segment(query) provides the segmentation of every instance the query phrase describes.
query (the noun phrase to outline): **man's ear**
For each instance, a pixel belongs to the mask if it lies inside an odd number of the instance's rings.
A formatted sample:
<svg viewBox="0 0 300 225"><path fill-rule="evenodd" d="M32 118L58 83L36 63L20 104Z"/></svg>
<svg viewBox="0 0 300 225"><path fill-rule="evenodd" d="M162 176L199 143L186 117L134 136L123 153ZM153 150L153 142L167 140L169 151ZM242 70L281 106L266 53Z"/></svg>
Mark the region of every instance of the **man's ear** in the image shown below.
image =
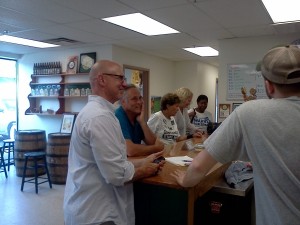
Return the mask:
<svg viewBox="0 0 300 225"><path fill-rule="evenodd" d="M275 89L273 83L267 80L265 80L265 87L268 95L273 96Z"/></svg>
<svg viewBox="0 0 300 225"><path fill-rule="evenodd" d="M101 75L99 75L98 78L97 78L99 83L103 84L104 80L104 77Z"/></svg>

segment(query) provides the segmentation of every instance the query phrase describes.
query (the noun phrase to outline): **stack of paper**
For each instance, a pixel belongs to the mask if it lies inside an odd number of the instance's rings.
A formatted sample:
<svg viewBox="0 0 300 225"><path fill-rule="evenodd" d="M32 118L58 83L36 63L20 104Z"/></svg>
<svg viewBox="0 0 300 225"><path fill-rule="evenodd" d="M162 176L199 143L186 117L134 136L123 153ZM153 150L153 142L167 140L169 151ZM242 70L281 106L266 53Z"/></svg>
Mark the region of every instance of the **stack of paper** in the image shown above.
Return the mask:
<svg viewBox="0 0 300 225"><path fill-rule="evenodd" d="M164 158L166 159L166 161L179 166L186 166L190 165L193 159L194 158L192 158L188 156L179 156L175 157L168 157Z"/></svg>

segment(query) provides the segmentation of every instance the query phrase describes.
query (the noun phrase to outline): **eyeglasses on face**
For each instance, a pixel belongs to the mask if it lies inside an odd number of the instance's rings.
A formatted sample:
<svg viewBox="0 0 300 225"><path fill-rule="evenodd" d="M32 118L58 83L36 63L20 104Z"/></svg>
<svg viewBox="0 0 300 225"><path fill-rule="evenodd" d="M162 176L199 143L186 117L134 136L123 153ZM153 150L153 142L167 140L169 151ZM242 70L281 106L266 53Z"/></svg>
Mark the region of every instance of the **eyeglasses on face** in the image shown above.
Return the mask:
<svg viewBox="0 0 300 225"><path fill-rule="evenodd" d="M107 73L103 73L103 75L113 76L116 80L117 79L122 82L126 82L127 79L126 78L124 75L113 74Z"/></svg>

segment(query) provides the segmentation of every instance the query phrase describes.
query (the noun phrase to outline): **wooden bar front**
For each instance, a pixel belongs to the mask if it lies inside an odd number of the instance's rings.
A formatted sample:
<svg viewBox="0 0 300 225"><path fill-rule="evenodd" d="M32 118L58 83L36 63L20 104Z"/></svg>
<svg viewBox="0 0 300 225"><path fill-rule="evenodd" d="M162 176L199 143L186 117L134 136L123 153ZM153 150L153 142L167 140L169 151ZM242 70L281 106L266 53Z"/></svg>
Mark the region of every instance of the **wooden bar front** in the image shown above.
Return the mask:
<svg viewBox="0 0 300 225"><path fill-rule="evenodd" d="M135 200L136 218L137 220L136 225L156 224L173 225L178 224L183 225L185 224L190 225L194 225L194 206L196 199L204 194L212 188L214 184L223 178L225 172L229 165L230 164L223 165L219 163L214 166L204 179L199 182L195 187L188 188L184 188L177 184L176 180L170 175L175 169L186 170L188 166L177 166L168 162L166 162L162 170L158 175L140 180L134 183L135 191ZM166 146L164 152L164 157L182 156L186 155L193 158L201 151L197 150L188 150L184 149L184 145L185 141L181 141L172 146ZM170 204L166 203L163 211L170 208L175 208L174 212L171 212L169 216L167 212L160 212L157 208L164 203L162 201L169 201ZM172 222L160 222L160 221L164 215L167 217L173 216L174 217L180 216L178 223L174 223L175 219L172 221L172 218L164 218L164 219ZM193 139L194 144L203 142L201 139ZM171 195L170 200L164 199L166 195ZM186 218L185 222L179 221L184 218ZM156 203L157 207L152 206ZM166 194L162 194L163 191Z"/></svg>

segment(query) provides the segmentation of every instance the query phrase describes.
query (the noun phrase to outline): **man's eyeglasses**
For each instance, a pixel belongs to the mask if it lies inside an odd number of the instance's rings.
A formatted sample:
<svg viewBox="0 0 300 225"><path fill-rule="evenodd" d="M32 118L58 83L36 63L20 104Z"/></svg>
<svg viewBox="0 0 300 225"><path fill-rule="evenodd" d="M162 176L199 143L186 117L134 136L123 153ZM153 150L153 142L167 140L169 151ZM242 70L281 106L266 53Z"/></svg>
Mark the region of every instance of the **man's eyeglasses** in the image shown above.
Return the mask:
<svg viewBox="0 0 300 225"><path fill-rule="evenodd" d="M103 75L113 76L116 80L117 79L122 82L126 82L127 79L126 78L124 75L113 74L107 73L103 73Z"/></svg>

